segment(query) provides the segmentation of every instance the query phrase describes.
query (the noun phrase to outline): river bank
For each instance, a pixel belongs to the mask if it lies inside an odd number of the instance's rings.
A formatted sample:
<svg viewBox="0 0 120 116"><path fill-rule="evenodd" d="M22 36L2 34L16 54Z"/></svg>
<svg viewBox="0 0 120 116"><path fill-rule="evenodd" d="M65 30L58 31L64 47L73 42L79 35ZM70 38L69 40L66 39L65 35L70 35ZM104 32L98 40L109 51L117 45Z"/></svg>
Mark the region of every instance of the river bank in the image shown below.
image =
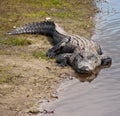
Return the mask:
<svg viewBox="0 0 120 116"><path fill-rule="evenodd" d="M41 0L34 1L30 0L31 1L25 0L9 0L5 1L2 1L0 5L0 28L1 26L0 35L0 115L5 116L12 116L17 115L21 116L34 115L32 109L41 104L43 99L49 100L47 99L53 98L52 94L57 86L58 86L60 81L63 80L64 76L67 72L68 74L72 71L70 67L60 68L62 67L57 66L54 59L48 59L46 56L46 51L53 46L49 42L47 37L39 35L28 35L10 36L4 35L11 29L26 23L40 21L44 20L47 17L49 17L56 22L62 26L67 32L72 33L78 34L89 38L92 34L94 26L94 21L93 19L96 12L98 12L95 5L94 6L93 0L77 0L73 1L71 0L67 1L61 0L62 1L56 0L47 0L44 2Z"/></svg>

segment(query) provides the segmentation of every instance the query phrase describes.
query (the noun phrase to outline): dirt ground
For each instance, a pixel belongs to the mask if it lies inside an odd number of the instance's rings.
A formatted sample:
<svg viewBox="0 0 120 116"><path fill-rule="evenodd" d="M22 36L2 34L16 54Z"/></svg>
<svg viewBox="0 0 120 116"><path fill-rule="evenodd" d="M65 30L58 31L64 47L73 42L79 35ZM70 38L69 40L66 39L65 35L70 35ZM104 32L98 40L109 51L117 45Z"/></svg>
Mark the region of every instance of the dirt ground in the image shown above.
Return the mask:
<svg viewBox="0 0 120 116"><path fill-rule="evenodd" d="M47 40L51 39L44 36L38 35L27 35L11 36L5 35L8 31L17 26L28 22L44 20L46 17L50 17L62 26L70 33L75 33L81 35L85 35L85 37L90 37L92 34L94 25L93 22L93 17L97 10L93 4L91 0L76 0L73 2L72 0L68 1L63 0L60 2L56 0L51 1L47 0L43 2L39 0L35 2L26 0L7 0L5 1L1 1L0 6L0 13L2 14L0 17L0 28L1 26L0 35L0 116L33 116L38 113L37 109L44 99L45 100L54 99L53 95L52 95L59 84L65 76L63 75L69 74L74 71L68 66L63 68L59 66L55 63L55 59L48 59L45 55L48 49L52 47L51 43ZM76 4L79 6L74 7ZM82 9L82 14L81 12Z"/></svg>
<svg viewBox="0 0 120 116"><path fill-rule="evenodd" d="M71 70L70 69L69 67L62 68L56 64L54 59L35 58L34 57L29 55L30 54L25 54L25 52L31 52L35 49L41 49L41 46L45 48L45 46L36 44L32 44L24 48L22 45L22 47L10 46L1 46L1 50L4 47L4 52L6 52L6 56L5 54L0 56L0 75L1 79L0 90L0 115L3 116L23 115L24 113L28 113L29 116L29 111L31 111L31 108L38 107L39 105L39 101L41 102L42 99L46 99L46 100L52 97L52 93L53 93L56 87L62 78L61 74L62 75Z"/></svg>
<svg viewBox="0 0 120 116"><path fill-rule="evenodd" d="M2 76L4 77L2 81L4 82L0 84L0 115L3 116L7 116L9 113L9 116L18 115L24 115L20 113L28 113L28 116L31 109L31 108L36 106L37 108L39 105L39 101L43 99L47 99L46 100L52 97L52 93L53 93L56 87L62 78L61 79L62 75L71 70L70 69L69 67L63 68L57 65L54 60L55 59L51 60L41 59L43 58L36 59L33 57L28 56L16 55L16 53L13 54L15 55L1 55L0 58L0 66L1 70L0 71L1 72L0 76L2 80ZM8 50L8 52L11 52L14 48L14 51L18 52L18 48L14 47L9 49L8 46L4 49ZM28 49L32 49L33 45L32 45L28 47ZM6 77L6 81L5 79Z"/></svg>

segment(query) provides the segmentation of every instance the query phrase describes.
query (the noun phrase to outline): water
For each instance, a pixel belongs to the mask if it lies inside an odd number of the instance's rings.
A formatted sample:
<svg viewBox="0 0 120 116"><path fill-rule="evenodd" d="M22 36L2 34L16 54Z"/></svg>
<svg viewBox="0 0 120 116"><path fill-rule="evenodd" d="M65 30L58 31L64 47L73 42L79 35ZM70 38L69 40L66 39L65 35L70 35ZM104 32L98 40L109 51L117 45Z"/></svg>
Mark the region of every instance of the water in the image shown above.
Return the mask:
<svg viewBox="0 0 120 116"><path fill-rule="evenodd" d="M105 69L100 72L96 79L95 79L90 83L86 82L82 83L77 79L70 80L63 83L59 89L60 92L58 93L59 99L54 101L49 107L48 110L53 110L54 112L55 113L50 115L61 116L120 116L120 4L119 0L110 0L107 2L100 2L97 4L102 11L96 17L96 24L95 33L92 39L96 40L101 46L105 54L106 54L112 57L113 61L111 68Z"/></svg>

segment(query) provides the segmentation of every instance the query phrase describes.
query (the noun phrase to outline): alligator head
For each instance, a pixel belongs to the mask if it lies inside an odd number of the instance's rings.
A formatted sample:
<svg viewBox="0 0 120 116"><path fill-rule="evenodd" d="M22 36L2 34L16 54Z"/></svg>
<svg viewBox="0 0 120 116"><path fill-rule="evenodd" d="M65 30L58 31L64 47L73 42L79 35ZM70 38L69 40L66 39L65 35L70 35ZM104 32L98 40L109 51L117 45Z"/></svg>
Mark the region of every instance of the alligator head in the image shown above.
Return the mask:
<svg viewBox="0 0 120 116"><path fill-rule="evenodd" d="M90 73L89 74L94 72L94 71L97 67L102 66L107 67L109 65L110 67L111 61L112 61L110 57L102 57L102 55L99 55L95 50L94 52L89 50L90 51L81 50L83 51L79 51L79 53L77 50L77 54L75 51L75 54L70 58L72 59L71 62L72 60L71 64L77 73L82 74L86 74Z"/></svg>

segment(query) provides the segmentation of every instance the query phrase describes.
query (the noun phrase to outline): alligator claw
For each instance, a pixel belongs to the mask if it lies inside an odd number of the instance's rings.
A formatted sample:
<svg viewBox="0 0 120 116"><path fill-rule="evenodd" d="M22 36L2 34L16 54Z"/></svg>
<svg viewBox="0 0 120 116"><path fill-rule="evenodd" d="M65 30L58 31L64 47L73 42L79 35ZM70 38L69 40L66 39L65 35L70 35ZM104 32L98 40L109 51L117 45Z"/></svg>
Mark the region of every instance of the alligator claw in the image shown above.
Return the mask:
<svg viewBox="0 0 120 116"><path fill-rule="evenodd" d="M48 57L50 58L54 58L55 57L55 53L53 52L48 51L47 54Z"/></svg>
<svg viewBox="0 0 120 116"><path fill-rule="evenodd" d="M68 66L67 65L67 63L62 62L60 65L62 67Z"/></svg>

